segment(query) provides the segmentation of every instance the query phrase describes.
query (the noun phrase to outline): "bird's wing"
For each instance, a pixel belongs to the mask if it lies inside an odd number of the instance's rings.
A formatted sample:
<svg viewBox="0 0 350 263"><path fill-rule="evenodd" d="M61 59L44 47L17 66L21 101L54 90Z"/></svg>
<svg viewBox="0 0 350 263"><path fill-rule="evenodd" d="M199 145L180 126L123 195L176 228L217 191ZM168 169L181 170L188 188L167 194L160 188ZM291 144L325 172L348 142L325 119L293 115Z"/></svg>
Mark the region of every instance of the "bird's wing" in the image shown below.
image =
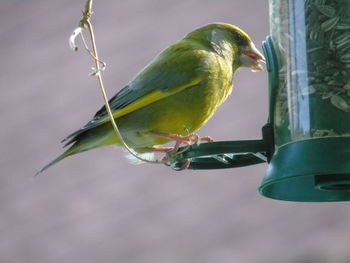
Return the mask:
<svg viewBox="0 0 350 263"><path fill-rule="evenodd" d="M179 92L187 88L199 85L201 80L197 73L198 68L205 52L198 52L185 46L177 45L173 45L164 51L139 73L130 83L111 98L109 102L114 118L118 118L143 107ZM87 130L95 127L110 120L104 105L88 123L79 130L69 135L64 141L76 136ZM71 140L66 144L70 144Z"/></svg>

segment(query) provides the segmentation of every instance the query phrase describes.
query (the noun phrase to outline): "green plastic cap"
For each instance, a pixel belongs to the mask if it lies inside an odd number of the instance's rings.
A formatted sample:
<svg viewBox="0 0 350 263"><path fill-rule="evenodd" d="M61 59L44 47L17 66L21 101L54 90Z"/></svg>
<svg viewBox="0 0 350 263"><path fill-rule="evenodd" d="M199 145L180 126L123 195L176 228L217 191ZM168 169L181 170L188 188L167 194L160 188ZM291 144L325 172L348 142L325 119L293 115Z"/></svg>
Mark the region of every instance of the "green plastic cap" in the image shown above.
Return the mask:
<svg viewBox="0 0 350 263"><path fill-rule="evenodd" d="M262 195L271 198L281 200L308 202L350 201L350 137L325 137L323 138L311 139L303 141L294 142L283 146L277 149L273 156L259 190Z"/></svg>

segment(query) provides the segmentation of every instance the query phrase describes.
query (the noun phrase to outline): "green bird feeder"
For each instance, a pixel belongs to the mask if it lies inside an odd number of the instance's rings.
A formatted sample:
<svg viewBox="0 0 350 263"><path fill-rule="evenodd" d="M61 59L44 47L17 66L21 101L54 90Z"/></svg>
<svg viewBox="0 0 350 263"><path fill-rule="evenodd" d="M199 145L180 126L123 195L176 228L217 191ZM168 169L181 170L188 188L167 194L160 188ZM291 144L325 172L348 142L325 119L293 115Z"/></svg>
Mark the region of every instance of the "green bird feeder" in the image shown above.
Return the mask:
<svg viewBox="0 0 350 263"><path fill-rule="evenodd" d="M256 140L215 142L191 146L179 155L173 166L178 167L187 159L192 158L190 169L214 169L239 167L268 162L268 169L259 189L263 196L281 200L310 202L349 201L350 197L350 0L270 0L270 35L263 44L269 78L269 115L268 122L262 129L262 139Z"/></svg>

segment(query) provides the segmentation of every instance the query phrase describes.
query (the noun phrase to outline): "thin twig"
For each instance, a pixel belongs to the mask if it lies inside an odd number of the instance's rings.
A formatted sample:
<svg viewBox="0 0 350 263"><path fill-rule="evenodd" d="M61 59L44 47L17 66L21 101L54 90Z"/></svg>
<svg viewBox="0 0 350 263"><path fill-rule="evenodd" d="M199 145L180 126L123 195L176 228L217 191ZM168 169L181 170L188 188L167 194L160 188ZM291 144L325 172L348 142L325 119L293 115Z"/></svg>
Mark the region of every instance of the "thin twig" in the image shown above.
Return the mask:
<svg viewBox="0 0 350 263"><path fill-rule="evenodd" d="M121 141L123 145L131 155L140 160L144 162L151 163L162 164L166 162L166 160L148 160L141 157L131 148L128 146L124 140L114 119L114 117L109 105L108 98L105 91L101 74L101 70L100 65L101 61L99 60L96 46L95 41L94 33L92 25L90 21L90 18L92 14L92 4L93 0L87 0L85 7L83 11L83 17L78 25L82 28L87 28L89 32L92 47L92 51L89 52L92 56L95 62L96 70L96 75L102 96L105 103L105 106L113 127L117 136ZM85 47L87 47L85 40L83 39Z"/></svg>
<svg viewBox="0 0 350 263"><path fill-rule="evenodd" d="M88 46L88 45L85 39L84 34L81 33L80 36L81 34L82 41L85 48L88 53L94 60L99 62L101 66L102 67L98 70L93 67L93 72L89 74L93 76L94 76L99 72L100 72L104 71L106 67L106 63L103 61L95 57L95 56Z"/></svg>

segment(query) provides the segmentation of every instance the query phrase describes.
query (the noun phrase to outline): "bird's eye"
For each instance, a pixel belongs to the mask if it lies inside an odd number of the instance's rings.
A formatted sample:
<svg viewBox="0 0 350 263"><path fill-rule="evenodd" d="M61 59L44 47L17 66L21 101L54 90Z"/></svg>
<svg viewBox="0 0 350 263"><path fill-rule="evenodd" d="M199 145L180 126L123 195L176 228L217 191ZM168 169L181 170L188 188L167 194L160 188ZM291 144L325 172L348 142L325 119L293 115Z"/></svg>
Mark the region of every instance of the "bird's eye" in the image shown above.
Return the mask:
<svg viewBox="0 0 350 263"><path fill-rule="evenodd" d="M240 44L243 40L243 38L241 34L237 33L235 34L235 38L238 44Z"/></svg>
<svg viewBox="0 0 350 263"><path fill-rule="evenodd" d="M246 40L240 33L236 33L235 35L234 33L234 37L235 39L237 44L240 45L244 45L246 41Z"/></svg>

